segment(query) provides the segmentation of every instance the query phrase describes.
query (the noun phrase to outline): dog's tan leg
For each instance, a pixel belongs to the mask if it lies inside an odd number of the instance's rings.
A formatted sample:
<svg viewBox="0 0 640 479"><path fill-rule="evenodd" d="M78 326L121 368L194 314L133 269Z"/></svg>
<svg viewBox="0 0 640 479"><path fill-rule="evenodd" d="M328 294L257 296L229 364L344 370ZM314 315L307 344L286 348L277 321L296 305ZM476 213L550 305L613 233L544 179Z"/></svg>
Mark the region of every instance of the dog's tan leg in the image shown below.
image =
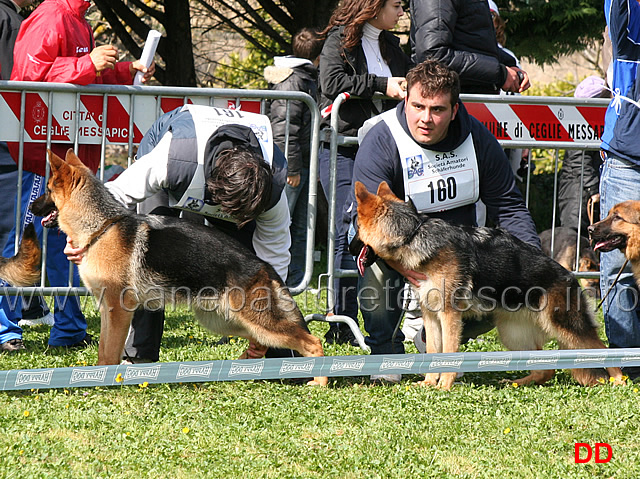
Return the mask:
<svg viewBox="0 0 640 479"><path fill-rule="evenodd" d="M442 330L440 321L435 313L423 307L422 313L425 330L425 339L426 353L431 354L442 352ZM436 386L440 377L440 373L427 373L424 380L415 383L422 386Z"/></svg>
<svg viewBox="0 0 640 479"><path fill-rule="evenodd" d="M107 294L103 299L101 307L101 329L98 353L98 365L120 364L123 350L126 339L133 316L133 311L128 308L126 310L117 294L111 295Z"/></svg>
<svg viewBox="0 0 640 479"><path fill-rule="evenodd" d="M442 331L442 353L454 353L459 351L461 332L462 334L462 314L451 307L439 314ZM438 389L449 390L455 382L457 372L447 372L441 374L437 386Z"/></svg>
<svg viewBox="0 0 640 479"><path fill-rule="evenodd" d="M552 370L534 370L528 375L522 378L512 381L512 383L515 383L521 386L533 384L540 385L544 384L554 376L556 370L550 369Z"/></svg>

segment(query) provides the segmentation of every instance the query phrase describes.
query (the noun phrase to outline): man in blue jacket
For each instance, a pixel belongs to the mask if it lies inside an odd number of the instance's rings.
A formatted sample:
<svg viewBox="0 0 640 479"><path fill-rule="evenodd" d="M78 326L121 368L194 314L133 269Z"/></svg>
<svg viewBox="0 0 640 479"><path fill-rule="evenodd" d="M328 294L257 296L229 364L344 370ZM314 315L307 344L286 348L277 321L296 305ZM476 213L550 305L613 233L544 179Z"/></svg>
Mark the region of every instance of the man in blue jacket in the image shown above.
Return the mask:
<svg viewBox="0 0 640 479"><path fill-rule="evenodd" d="M495 225L504 228L523 241L540 247L535 225L518 189L507 158L494 136L478 121L469 115L459 98L460 86L458 76L453 70L434 60L427 60L412 69L407 75L407 97L398 107L376 117L377 122L364 136L355 160L353 182L360 181L371 191L376 191L380 182L386 181L396 196L413 201L418 210L458 225L476 225L475 204L480 198L486 206L488 215ZM412 282L425 277L421 274L404 270L399 265L379 260L366 270L359 288L361 310L372 354L404 353L403 334L399 329L394 338L394 331L402 314L401 293L405 278ZM345 221L357 226L357 210L353 187L345 211ZM492 328L492 324L480 324L473 321L473 332L465 326L464 337L474 337ZM442 194L438 187L438 178L456 186ZM388 374L371 378L399 382L400 375Z"/></svg>
<svg viewBox="0 0 640 479"><path fill-rule="evenodd" d="M601 218L605 217L614 205L625 200L640 200L640 144L637 137L640 127L640 109L637 104L640 99L640 78L637 73L640 62L640 3L636 0L605 0L605 15L612 44L613 91L614 97L605 114L605 127L601 145L604 161L600 184L601 202ZM610 347L623 348L640 347L639 293L629 267L625 270L614 286L614 281L624 261L624 256L619 250L601 254L601 289L603 296L611 287L612 290L603 306L605 325ZM640 376L640 368L625 368L623 372L633 379Z"/></svg>

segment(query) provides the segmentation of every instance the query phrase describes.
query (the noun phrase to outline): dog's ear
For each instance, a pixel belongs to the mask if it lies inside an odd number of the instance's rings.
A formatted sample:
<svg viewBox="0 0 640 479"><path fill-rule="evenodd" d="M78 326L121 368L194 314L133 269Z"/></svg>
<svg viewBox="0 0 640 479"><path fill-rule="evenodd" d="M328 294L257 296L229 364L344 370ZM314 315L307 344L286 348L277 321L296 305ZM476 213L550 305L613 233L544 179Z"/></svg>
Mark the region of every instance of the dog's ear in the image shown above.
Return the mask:
<svg viewBox="0 0 640 479"><path fill-rule="evenodd" d="M65 175L70 173L70 168L68 164L61 158L49 149L48 152L49 163L51 167L52 176Z"/></svg>
<svg viewBox="0 0 640 479"><path fill-rule="evenodd" d="M390 188L386 181L382 181L379 186L378 188L377 195L385 199L395 201L400 201Z"/></svg>
<svg viewBox="0 0 640 479"><path fill-rule="evenodd" d="M64 166L64 160L57 155L50 149L47 150L49 163L51 167L52 171L57 171L63 164Z"/></svg>
<svg viewBox="0 0 640 479"><path fill-rule="evenodd" d="M66 153L65 160L70 166L72 166L81 168L85 169L87 168L78 157L75 153L73 149L68 149Z"/></svg>
<svg viewBox="0 0 640 479"><path fill-rule="evenodd" d="M365 202L371 195L366 188L364 184L356 180L355 185L355 192L356 198L359 204L360 203Z"/></svg>

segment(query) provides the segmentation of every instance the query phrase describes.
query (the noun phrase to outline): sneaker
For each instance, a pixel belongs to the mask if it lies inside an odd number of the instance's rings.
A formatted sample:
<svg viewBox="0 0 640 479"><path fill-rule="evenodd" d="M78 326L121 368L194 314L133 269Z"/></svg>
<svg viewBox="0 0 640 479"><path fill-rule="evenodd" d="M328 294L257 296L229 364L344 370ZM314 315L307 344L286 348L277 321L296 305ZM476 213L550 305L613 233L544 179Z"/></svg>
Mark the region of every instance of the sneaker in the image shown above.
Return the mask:
<svg viewBox="0 0 640 479"><path fill-rule="evenodd" d="M97 344L97 341L94 339L87 333L83 339L73 344L69 345L64 345L54 346L52 347L57 348L78 349L85 348L92 345Z"/></svg>
<svg viewBox="0 0 640 479"><path fill-rule="evenodd" d="M402 378L402 374L381 374L377 375L370 375L370 382L373 384L382 384L380 385L389 384L397 384L401 382Z"/></svg>
<svg viewBox="0 0 640 479"><path fill-rule="evenodd" d="M23 319L19 320L18 325L21 327L26 327L24 326L32 327L40 325L53 326L54 324L54 315L50 312L44 316L40 318L34 319Z"/></svg>
<svg viewBox="0 0 640 479"><path fill-rule="evenodd" d="M19 338L15 338L0 344L0 352L14 352L27 349L24 345L23 340Z"/></svg>
<svg viewBox="0 0 640 479"><path fill-rule="evenodd" d="M426 353L426 335L424 326L414 335L413 340L417 350L421 353Z"/></svg>
<svg viewBox="0 0 640 479"><path fill-rule="evenodd" d="M123 365L127 365L144 364L156 362L152 360L147 358L127 357L123 358L122 362L119 364Z"/></svg>

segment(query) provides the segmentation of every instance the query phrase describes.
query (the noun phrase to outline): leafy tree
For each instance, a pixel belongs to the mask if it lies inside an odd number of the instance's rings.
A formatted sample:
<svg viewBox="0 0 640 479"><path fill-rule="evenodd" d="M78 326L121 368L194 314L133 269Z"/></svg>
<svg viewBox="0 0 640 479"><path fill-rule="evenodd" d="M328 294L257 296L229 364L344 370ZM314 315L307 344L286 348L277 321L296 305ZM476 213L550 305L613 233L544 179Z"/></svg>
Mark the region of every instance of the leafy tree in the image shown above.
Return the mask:
<svg viewBox="0 0 640 479"><path fill-rule="evenodd" d="M580 51L602 41L602 35L605 27L604 6L603 0L496 0L501 15L507 22L508 45L518 56L540 64L555 63L560 56Z"/></svg>

